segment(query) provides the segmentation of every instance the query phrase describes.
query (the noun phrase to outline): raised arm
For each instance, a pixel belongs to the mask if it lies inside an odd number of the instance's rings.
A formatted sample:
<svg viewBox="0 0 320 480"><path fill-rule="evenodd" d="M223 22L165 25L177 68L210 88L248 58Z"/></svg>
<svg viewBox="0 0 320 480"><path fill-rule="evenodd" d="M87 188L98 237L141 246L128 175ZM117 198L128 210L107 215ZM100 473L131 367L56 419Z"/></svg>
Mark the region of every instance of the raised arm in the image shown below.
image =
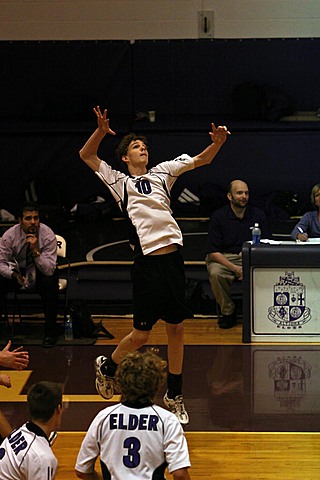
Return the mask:
<svg viewBox="0 0 320 480"><path fill-rule="evenodd" d="M212 144L207 147L204 151L194 157L193 157L195 168L205 165L210 164L211 162L218 152L223 144L225 143L227 137L230 133L225 126L219 126L216 128L214 123L211 123L212 130L209 134L211 138Z"/></svg>
<svg viewBox="0 0 320 480"><path fill-rule="evenodd" d="M93 109L96 115L97 119L98 127L90 137L82 148L79 153L82 160L94 171L98 171L101 161L98 156L98 149L101 142L107 133L108 134L115 135L115 132L110 128L109 124L109 120L107 117L107 110L105 109L102 114L100 108L98 105L97 107Z"/></svg>

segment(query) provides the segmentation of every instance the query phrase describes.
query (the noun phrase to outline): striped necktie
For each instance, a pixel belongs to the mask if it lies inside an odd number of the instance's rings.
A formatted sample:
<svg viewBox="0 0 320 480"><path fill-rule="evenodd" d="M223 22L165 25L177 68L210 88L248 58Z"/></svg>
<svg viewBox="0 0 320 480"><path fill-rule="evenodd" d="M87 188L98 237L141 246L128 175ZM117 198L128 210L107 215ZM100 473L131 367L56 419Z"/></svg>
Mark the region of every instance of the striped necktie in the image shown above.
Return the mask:
<svg viewBox="0 0 320 480"><path fill-rule="evenodd" d="M25 289L29 290L33 290L35 288L36 282L36 267L34 261L31 251L29 242L26 251L26 264L25 275L27 282Z"/></svg>

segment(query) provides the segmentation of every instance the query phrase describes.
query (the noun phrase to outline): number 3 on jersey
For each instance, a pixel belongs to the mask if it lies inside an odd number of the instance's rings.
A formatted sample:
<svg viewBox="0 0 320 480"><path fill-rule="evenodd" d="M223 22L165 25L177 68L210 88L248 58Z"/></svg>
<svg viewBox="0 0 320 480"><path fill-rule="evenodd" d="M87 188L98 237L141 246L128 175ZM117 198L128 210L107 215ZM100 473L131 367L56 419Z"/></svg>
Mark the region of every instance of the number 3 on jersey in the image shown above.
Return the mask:
<svg viewBox="0 0 320 480"><path fill-rule="evenodd" d="M139 451L141 446L141 444L138 438L134 437L128 437L124 442L124 448L128 448L128 454L123 456L123 462L126 467L130 468L134 468L138 466L140 462L140 455Z"/></svg>

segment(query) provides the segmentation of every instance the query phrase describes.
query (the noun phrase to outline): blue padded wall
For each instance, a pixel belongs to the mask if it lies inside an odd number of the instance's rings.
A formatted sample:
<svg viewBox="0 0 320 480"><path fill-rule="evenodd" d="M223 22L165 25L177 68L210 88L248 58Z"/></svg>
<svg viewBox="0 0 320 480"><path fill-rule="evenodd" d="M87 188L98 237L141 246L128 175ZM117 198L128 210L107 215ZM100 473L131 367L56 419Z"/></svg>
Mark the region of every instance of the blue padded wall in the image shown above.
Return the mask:
<svg viewBox="0 0 320 480"><path fill-rule="evenodd" d="M33 179L52 190L52 197L46 200L69 207L92 194L108 196L103 184L79 161L78 151L97 125L91 108L97 104L108 108L112 127L117 133L116 137L106 139L101 148L101 157L113 160L115 147L125 132L136 131L148 135L151 149L151 163L170 158L182 152L195 154L207 145L210 122L227 123L232 135L214 163L209 167L185 175L177 182L174 197L186 186L198 193L205 181L223 187L231 179L240 176L248 181L253 192L265 195L274 190L293 190L307 200L312 186L317 182L320 122L295 122L237 121L233 116L232 93L235 86L243 82L272 85L284 89L292 99L296 110L315 111L320 107L320 64L319 60L320 38L299 39L228 39L136 41L132 44L127 41L52 41L0 42L2 66L0 77L2 96L0 108L0 145L2 168L0 187L0 207L14 212L24 198L24 190ZM136 113L156 109L156 122L136 121Z"/></svg>

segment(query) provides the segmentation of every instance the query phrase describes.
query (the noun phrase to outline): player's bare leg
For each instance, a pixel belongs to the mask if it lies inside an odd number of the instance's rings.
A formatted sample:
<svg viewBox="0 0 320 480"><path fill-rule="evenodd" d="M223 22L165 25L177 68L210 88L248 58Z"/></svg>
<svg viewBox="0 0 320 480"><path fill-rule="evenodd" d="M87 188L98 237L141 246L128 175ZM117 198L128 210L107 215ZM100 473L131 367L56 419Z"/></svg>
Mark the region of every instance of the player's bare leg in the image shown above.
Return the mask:
<svg viewBox="0 0 320 480"><path fill-rule="evenodd" d="M189 419L188 414L185 408L182 392L182 372L184 349L184 327L183 323L175 325L171 324L166 324L166 327L168 339L168 366L169 370L168 377L168 389L163 399L165 404L178 418L181 424L185 425L189 423Z"/></svg>

